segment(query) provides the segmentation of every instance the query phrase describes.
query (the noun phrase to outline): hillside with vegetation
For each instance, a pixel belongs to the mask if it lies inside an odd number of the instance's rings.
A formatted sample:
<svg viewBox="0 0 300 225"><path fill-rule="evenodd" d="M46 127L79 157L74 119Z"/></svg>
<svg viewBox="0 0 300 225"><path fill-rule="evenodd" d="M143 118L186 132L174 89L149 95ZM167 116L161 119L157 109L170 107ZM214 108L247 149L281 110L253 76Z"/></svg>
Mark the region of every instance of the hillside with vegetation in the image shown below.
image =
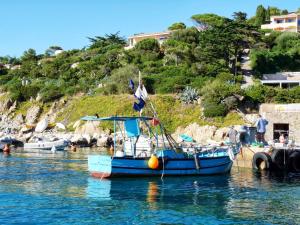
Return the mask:
<svg viewBox="0 0 300 225"><path fill-rule="evenodd" d="M256 104L266 102L287 103L300 102L300 88L282 89L262 86L258 83L246 89L240 88L243 81L243 72L241 65L243 56L247 55L247 49L251 49L250 55L253 72L258 79L264 73L271 73L283 71L300 71L300 37L298 33L281 33L273 32L269 35L265 36L266 31L260 29L260 25L268 21L272 15L287 14L287 10L281 10L275 7L268 7L258 6L255 16L248 19L245 12L233 12L233 19L211 14L198 14L191 17L195 23L196 27L188 27L180 22L172 24L169 28L172 32L171 37L161 45L154 39L146 39L138 43L131 50L125 50L126 40L118 33L99 36L89 38L89 46L82 49L76 49L65 51L59 46L51 46L42 54L38 55L34 49L27 49L20 58L5 56L0 57L0 87L2 93L9 93L9 97L20 105L31 100L48 104L63 97L67 98L80 94L92 99L91 105L97 103L101 108L101 103L96 99L106 100L103 96L133 94L128 84L129 80L133 79L137 84L139 71L142 73L143 82L150 94L174 94L178 96L174 101L180 101L186 104L191 104L200 97L204 117L223 117L230 111L245 105L255 106ZM88 110L89 106L85 105L82 109ZM196 115L200 116L200 109Z"/></svg>

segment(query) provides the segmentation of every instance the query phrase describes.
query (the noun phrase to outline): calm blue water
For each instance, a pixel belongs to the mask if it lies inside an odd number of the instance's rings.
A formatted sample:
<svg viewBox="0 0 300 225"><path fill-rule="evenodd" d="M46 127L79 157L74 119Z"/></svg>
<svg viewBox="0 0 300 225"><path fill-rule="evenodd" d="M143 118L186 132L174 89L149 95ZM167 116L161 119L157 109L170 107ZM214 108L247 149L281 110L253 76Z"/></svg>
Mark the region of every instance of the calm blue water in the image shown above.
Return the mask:
<svg viewBox="0 0 300 225"><path fill-rule="evenodd" d="M0 224L152 224L300 224L300 175L291 174L287 175L261 174L256 174L249 170L234 169L230 175L206 177L167 178L163 180L157 178L149 178L102 180L102 181L90 178L86 170L86 154L80 153L52 154L15 153L8 157L4 157L0 152Z"/></svg>

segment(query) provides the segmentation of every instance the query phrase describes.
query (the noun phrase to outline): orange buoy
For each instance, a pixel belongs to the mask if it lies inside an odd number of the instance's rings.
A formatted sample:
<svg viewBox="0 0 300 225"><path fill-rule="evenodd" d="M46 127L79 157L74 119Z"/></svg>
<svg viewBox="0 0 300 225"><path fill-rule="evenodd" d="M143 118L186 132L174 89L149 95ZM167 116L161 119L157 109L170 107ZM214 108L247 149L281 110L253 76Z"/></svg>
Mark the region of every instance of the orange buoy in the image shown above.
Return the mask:
<svg viewBox="0 0 300 225"><path fill-rule="evenodd" d="M4 153L9 154L10 154L10 149L8 144L5 144L3 150Z"/></svg>
<svg viewBox="0 0 300 225"><path fill-rule="evenodd" d="M148 167L152 169L157 169L159 166L159 162L158 158L154 155L152 155L148 161Z"/></svg>

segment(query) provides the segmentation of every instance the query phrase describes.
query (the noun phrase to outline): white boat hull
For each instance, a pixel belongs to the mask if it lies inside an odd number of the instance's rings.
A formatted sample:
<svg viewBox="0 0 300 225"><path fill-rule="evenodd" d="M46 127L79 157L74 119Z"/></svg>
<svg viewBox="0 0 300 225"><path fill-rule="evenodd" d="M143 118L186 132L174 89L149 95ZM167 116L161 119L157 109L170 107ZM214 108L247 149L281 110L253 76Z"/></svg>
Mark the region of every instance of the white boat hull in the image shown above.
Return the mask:
<svg viewBox="0 0 300 225"><path fill-rule="evenodd" d="M60 140L56 141L49 141L45 142L29 143L25 143L24 146L24 150L36 149L43 150L47 150L51 151L51 150L53 147L54 146L56 150L61 151L62 151L68 146L68 142L64 140Z"/></svg>

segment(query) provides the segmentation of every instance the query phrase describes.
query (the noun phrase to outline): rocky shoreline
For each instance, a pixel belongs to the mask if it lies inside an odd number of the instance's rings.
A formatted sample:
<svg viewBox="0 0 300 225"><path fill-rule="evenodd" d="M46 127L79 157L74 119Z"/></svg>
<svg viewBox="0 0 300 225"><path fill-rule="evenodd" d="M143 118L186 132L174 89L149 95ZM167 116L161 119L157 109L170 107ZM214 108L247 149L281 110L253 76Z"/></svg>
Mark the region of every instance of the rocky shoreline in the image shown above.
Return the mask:
<svg viewBox="0 0 300 225"><path fill-rule="evenodd" d="M38 101L32 101L26 111L21 112L17 108L17 102L14 102L9 99L0 101L0 136L2 139L8 137L16 141L17 145L22 145L22 143L32 142L35 138L45 138L49 140L60 139L65 139L79 146L92 146L103 147L107 145L107 141L112 138L111 131L101 129L98 122L83 122L79 120L72 122L68 121L68 116L63 110L68 106L69 102L64 99L54 102L49 107L45 107ZM203 144L218 143L224 141L224 138L228 130L228 127L219 128L216 126L205 125L201 126L194 122L184 127L178 127L172 135L175 140L179 142L179 134L185 134L190 136L198 143ZM46 118L49 123L49 125L47 129L41 133L39 132L35 132L35 127L38 122L43 120ZM64 120L60 122L60 126L57 126L57 118L59 114L65 114ZM248 121L255 121L255 117L253 118L247 118ZM240 126L236 126L237 131ZM67 127L69 129L63 129Z"/></svg>

